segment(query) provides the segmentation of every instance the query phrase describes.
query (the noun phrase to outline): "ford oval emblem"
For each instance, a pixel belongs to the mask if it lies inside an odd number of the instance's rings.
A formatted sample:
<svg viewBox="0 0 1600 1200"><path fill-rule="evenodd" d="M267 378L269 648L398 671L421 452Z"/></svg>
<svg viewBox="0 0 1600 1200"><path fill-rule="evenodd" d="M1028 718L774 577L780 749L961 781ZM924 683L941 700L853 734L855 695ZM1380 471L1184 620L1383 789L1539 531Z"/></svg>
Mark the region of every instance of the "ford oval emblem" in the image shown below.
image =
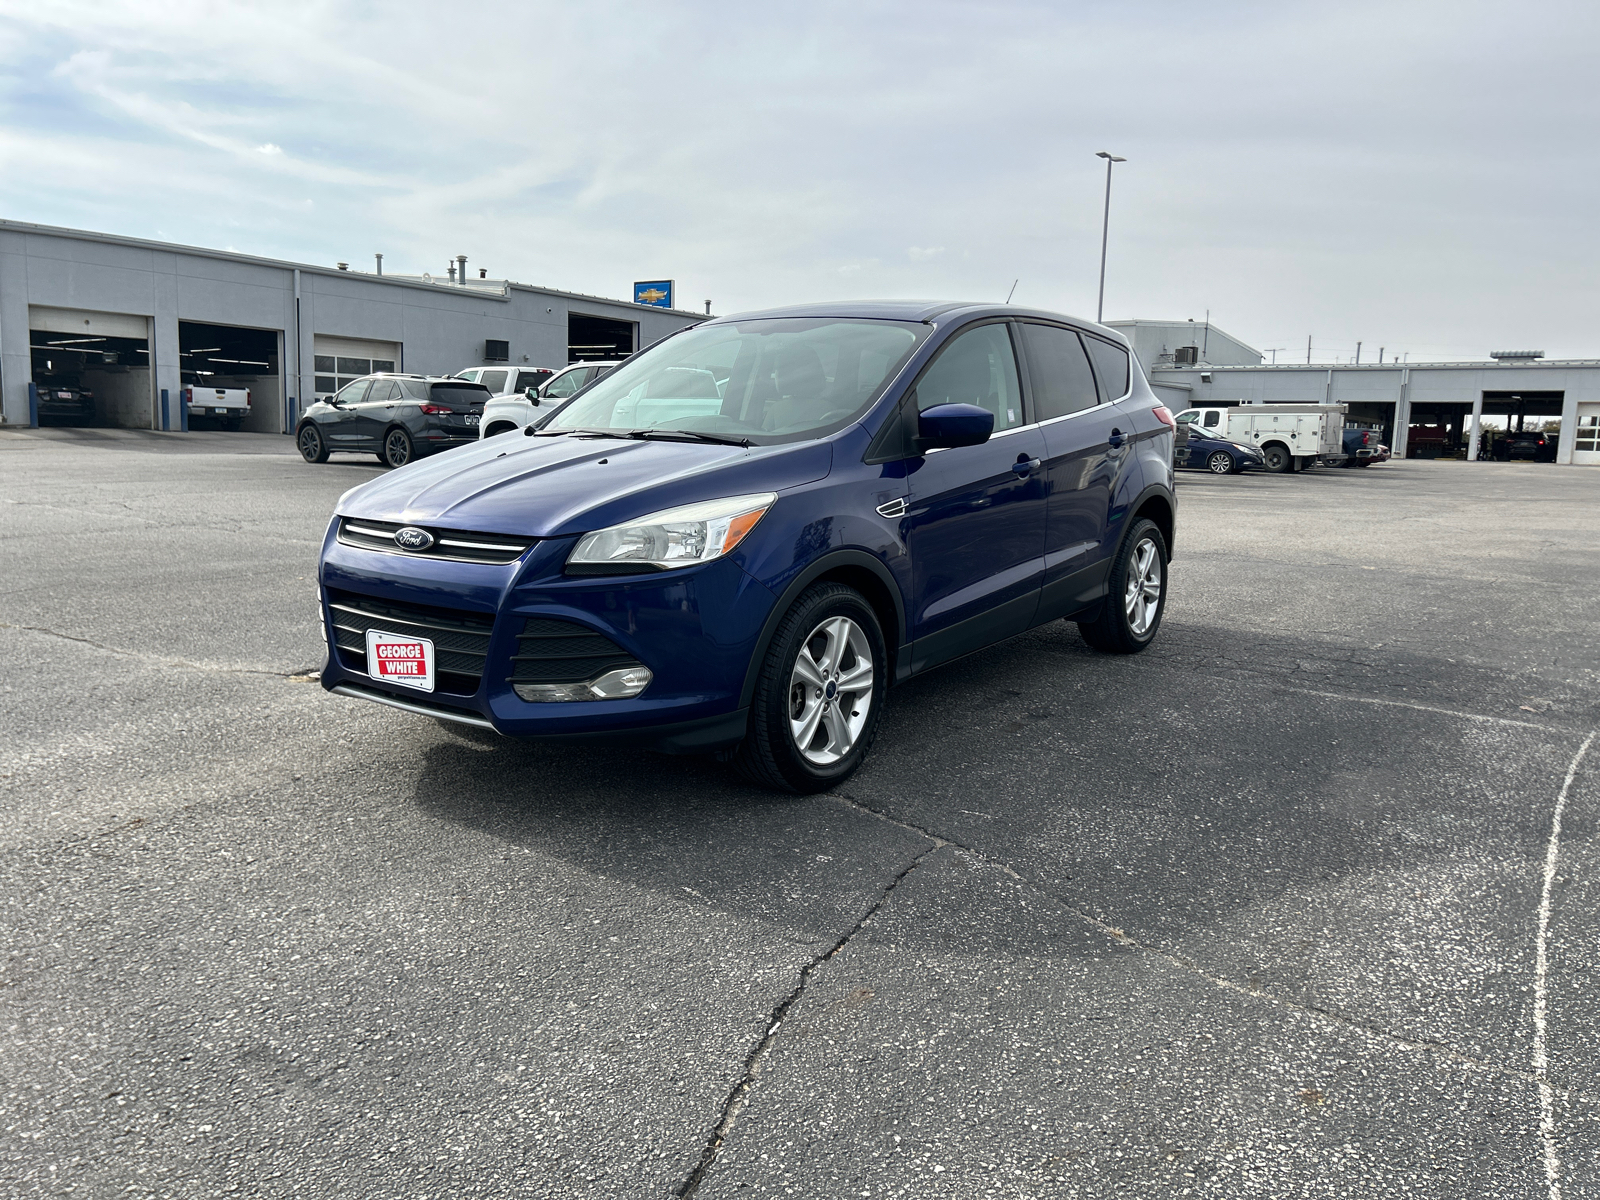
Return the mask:
<svg viewBox="0 0 1600 1200"><path fill-rule="evenodd" d="M414 551L424 551L433 546L435 539L427 530L413 526L407 526L399 529L392 535L395 543L402 549Z"/></svg>

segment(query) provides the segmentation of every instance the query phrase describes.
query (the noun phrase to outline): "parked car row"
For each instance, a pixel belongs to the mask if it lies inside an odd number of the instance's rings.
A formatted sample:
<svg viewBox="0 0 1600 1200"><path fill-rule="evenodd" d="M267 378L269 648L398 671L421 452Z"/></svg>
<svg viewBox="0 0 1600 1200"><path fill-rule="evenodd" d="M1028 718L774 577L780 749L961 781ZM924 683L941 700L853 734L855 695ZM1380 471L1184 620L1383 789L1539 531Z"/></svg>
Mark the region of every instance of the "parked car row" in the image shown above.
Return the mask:
<svg viewBox="0 0 1600 1200"><path fill-rule="evenodd" d="M1388 447L1380 443L1381 431L1374 426L1346 423L1343 404L1253 404L1189 408L1176 415L1175 467L1206 470L1216 474L1231 474L1255 467L1280 474L1319 466L1366 466L1389 459Z"/></svg>

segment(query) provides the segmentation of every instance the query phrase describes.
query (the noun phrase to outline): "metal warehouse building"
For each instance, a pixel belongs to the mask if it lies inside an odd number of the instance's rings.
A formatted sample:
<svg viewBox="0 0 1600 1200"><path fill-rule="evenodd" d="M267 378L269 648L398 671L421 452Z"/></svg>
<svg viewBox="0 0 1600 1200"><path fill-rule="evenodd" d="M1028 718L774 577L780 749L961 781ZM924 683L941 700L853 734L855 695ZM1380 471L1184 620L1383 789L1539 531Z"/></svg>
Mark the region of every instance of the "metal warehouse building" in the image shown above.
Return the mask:
<svg viewBox="0 0 1600 1200"><path fill-rule="evenodd" d="M0 417L6 425L30 425L30 384L41 378L73 380L94 393L97 423L138 429L180 429L180 396L183 386L250 388L252 411L247 428L270 433L290 432L304 407L356 376L380 369L444 375L487 363L560 367L571 361L619 357L703 316L483 278L466 279L467 263L460 259L460 277L396 276L305 265L103 234L0 221Z"/></svg>
<svg viewBox="0 0 1600 1200"><path fill-rule="evenodd" d="M1530 419L1561 418L1556 462L1600 466L1600 360L1545 360L1535 352L1502 351L1483 361L1322 365L1264 365L1261 353L1218 329L1188 321L1108 321L1129 339L1153 386L1174 411L1198 405L1262 402L1319 402L1348 404L1349 419L1383 425L1386 441L1397 457L1425 456L1470 443L1474 419L1487 414L1506 416L1513 428Z"/></svg>

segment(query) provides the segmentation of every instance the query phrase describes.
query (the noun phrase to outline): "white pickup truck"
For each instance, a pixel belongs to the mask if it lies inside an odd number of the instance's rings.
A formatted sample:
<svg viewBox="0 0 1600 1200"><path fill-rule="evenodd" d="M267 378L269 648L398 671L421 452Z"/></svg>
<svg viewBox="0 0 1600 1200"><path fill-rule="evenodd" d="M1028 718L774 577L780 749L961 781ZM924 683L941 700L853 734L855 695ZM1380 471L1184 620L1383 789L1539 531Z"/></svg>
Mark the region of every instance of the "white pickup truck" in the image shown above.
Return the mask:
<svg viewBox="0 0 1600 1200"><path fill-rule="evenodd" d="M236 430L251 411L251 394L249 389L227 389L191 386L183 388L183 396L189 416L214 418L231 430Z"/></svg>
<svg viewBox="0 0 1600 1200"><path fill-rule="evenodd" d="M1220 407L1197 407L1181 411L1175 419L1181 424L1192 424L1196 430L1261 447L1267 470L1280 473L1306 469L1318 464L1339 465L1347 458L1343 443L1346 404L1267 403Z"/></svg>

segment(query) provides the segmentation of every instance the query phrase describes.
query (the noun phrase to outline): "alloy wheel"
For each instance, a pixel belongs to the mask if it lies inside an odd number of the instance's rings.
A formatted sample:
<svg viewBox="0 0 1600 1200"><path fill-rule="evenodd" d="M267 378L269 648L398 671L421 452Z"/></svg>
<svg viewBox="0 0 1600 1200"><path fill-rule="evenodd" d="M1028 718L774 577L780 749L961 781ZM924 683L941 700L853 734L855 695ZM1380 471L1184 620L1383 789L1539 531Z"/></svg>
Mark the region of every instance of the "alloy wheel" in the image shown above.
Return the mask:
<svg viewBox="0 0 1600 1200"><path fill-rule="evenodd" d="M1145 537L1135 547L1129 566L1125 598L1125 611L1130 631L1136 636L1143 636L1150 628L1156 617L1162 592L1162 566L1160 554L1153 540Z"/></svg>
<svg viewBox="0 0 1600 1200"><path fill-rule="evenodd" d="M316 461L321 453L321 437L319 432L313 425L306 425L300 432L298 440L299 449L304 459L310 462Z"/></svg>
<svg viewBox="0 0 1600 1200"><path fill-rule="evenodd" d="M385 440L385 458L391 467L402 467L410 461L412 448L409 436L402 429L395 429L390 431Z"/></svg>
<svg viewBox="0 0 1600 1200"><path fill-rule="evenodd" d="M835 763L849 754L865 728L873 699L874 667L870 643L863 629L849 617L833 616L820 623L801 645L790 675L788 714L791 736L801 756L812 765L825 766Z"/></svg>
<svg viewBox="0 0 1600 1200"><path fill-rule="evenodd" d="M1217 451L1210 456L1207 464L1210 471L1217 474L1227 474L1233 471L1233 461L1230 455L1223 451Z"/></svg>

